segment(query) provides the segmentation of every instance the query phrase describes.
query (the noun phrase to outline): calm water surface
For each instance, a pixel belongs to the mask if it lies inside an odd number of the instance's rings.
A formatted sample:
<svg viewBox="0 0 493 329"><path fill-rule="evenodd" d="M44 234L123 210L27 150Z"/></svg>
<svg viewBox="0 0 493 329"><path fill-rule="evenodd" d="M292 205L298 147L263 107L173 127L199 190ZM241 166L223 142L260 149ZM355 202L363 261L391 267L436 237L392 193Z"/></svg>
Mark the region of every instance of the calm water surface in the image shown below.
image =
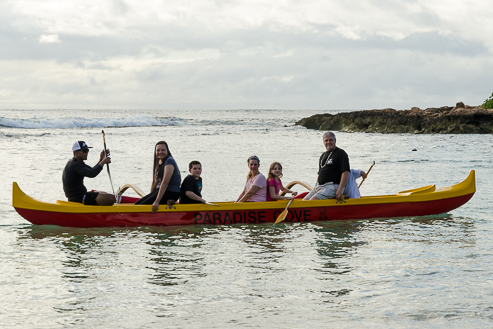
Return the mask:
<svg viewBox="0 0 493 329"><path fill-rule="evenodd" d="M80 111L2 111L0 115L0 145L2 173L0 195L0 324L6 328L271 328L381 328L489 328L493 323L493 235L491 197L493 136L489 135L386 135L355 133L337 133L337 145L348 152L352 168L368 169L373 160L377 163L361 189L363 195L387 194L431 184L443 187L461 182L472 169L476 170L477 194L466 205L447 214L423 217L274 225L247 225L200 227L159 227L84 229L32 225L19 216L11 206L11 187L14 180L28 194L46 202L64 198L60 175L71 154L71 146L75 140L84 140L95 148L89 154L88 164L95 165L102 145L101 129L105 129L107 145L112 152L111 172L115 188L131 182L146 190L150 188L153 146L159 140L165 140L185 177L190 160L199 160L203 163L204 197L210 201L235 200L241 191L247 173L246 158L254 153L261 158L261 172L265 173L272 161L281 161L284 169L283 183L299 179L314 184L318 158L323 149L321 132L292 126L297 119L316 113L312 111ZM112 191L107 172L103 171L97 178L84 180L89 188Z"/></svg>

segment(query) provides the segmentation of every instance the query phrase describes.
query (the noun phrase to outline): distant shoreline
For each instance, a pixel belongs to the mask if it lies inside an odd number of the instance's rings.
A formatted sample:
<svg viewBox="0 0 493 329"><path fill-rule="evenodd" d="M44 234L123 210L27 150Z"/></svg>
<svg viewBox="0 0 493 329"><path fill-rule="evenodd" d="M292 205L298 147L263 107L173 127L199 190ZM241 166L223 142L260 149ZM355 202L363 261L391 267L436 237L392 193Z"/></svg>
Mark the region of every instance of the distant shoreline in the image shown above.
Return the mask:
<svg viewBox="0 0 493 329"><path fill-rule="evenodd" d="M422 111L419 107L414 107L409 110L397 110L389 108L377 110L367 110L339 113L334 115L330 114L317 114L300 120L294 124L303 126L309 129L324 130L331 130L347 132L392 133L433 134L489 134L493 133L493 109L483 109L482 106L469 106L459 102L455 107L445 106L438 108L428 108Z"/></svg>

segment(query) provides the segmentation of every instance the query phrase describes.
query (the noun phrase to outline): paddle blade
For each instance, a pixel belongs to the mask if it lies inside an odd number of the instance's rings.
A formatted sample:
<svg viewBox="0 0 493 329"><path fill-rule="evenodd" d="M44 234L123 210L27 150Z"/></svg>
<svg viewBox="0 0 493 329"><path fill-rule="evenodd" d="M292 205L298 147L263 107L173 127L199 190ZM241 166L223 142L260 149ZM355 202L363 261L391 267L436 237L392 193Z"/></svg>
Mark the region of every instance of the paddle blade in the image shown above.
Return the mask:
<svg viewBox="0 0 493 329"><path fill-rule="evenodd" d="M288 213L288 209L285 209L278 217L275 222L274 224L276 224L283 221L286 217Z"/></svg>

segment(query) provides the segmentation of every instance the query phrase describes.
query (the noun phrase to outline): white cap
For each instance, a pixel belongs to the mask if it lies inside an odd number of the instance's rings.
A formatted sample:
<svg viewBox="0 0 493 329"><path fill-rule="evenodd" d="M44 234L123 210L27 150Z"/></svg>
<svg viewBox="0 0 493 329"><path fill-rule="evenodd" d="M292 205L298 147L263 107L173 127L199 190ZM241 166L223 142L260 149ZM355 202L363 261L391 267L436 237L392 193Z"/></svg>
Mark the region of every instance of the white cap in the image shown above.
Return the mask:
<svg viewBox="0 0 493 329"><path fill-rule="evenodd" d="M84 141L78 141L74 143L72 147L72 151L77 151L83 149L88 149L93 147L89 147Z"/></svg>

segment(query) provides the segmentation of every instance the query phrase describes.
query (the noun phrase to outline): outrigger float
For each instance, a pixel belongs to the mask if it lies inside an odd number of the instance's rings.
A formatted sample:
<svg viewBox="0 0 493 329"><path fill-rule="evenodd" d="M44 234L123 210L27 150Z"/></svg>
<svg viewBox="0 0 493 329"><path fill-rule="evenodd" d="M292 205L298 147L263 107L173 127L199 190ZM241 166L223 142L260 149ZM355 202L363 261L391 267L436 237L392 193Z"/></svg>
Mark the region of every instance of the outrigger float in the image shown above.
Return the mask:
<svg viewBox="0 0 493 329"><path fill-rule="evenodd" d="M274 222L286 207L287 201L269 202L248 202L244 203L220 202L213 204L176 204L172 207L160 206L158 213L151 213L152 205L133 205L135 198L124 197L122 203L111 206L90 206L64 201L56 201L56 203L46 203L35 199L23 193L15 181L13 187L13 206L20 215L33 224L38 225L56 225L68 227L118 227L190 225L203 225L256 224ZM355 219L388 218L431 215L446 213L461 206L470 200L476 191L474 169L463 182L452 186L439 188L432 185L400 192L394 195L366 196L356 199L347 199L339 202L335 199L306 201L295 199L290 205L285 222L304 222ZM300 182L293 182L285 186L289 188L298 183L310 189L308 184Z"/></svg>

